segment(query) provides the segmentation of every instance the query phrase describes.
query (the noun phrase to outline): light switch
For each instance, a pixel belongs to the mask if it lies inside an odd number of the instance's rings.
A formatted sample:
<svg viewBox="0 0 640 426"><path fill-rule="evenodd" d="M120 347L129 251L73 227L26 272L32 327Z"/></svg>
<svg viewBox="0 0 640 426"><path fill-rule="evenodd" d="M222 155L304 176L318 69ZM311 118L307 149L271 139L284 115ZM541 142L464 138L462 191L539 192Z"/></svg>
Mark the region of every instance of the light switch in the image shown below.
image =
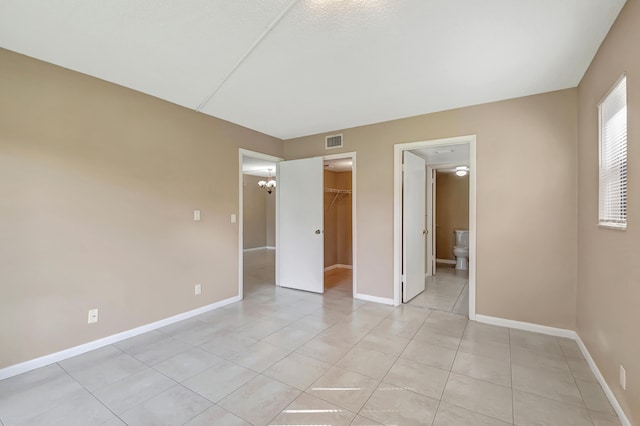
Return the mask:
<svg viewBox="0 0 640 426"><path fill-rule="evenodd" d="M231 214L231 223L236 223L237 219L236 218L236 214Z"/></svg>
<svg viewBox="0 0 640 426"><path fill-rule="evenodd" d="M200 210L194 210L194 221L200 221Z"/></svg>

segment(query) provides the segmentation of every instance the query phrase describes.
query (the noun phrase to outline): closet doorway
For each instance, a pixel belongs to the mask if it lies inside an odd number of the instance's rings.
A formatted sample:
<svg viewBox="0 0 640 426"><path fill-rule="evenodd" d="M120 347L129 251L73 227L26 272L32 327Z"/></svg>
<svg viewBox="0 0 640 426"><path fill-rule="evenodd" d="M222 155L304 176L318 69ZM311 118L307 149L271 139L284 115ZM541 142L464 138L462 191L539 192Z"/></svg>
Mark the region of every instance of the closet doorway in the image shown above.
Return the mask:
<svg viewBox="0 0 640 426"><path fill-rule="evenodd" d="M325 294L331 295L352 297L357 294L356 287L354 260L355 254L355 153L324 156L324 163L324 284Z"/></svg>
<svg viewBox="0 0 640 426"><path fill-rule="evenodd" d="M356 201L356 153L343 153L339 154L278 162L277 216L276 285L293 289L321 293L331 289L343 292L339 295L360 298L357 292ZM338 167L338 159L345 159L342 166ZM340 272L344 273L339 278L337 284L335 276ZM325 274L330 277L325 288ZM338 210L344 219L338 220ZM335 210L335 221L331 222ZM328 248L325 252L325 241ZM329 274L324 273L339 270ZM325 186L325 173L327 182Z"/></svg>

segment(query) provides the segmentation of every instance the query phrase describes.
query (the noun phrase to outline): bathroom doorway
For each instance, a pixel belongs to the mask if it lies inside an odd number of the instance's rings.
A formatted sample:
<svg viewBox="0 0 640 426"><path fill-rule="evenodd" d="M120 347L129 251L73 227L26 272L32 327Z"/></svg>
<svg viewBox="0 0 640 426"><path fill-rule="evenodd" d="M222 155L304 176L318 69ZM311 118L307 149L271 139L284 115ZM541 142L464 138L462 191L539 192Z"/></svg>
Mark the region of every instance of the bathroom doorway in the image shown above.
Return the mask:
<svg viewBox="0 0 640 426"><path fill-rule="evenodd" d="M469 241L468 237L469 221L469 200L468 145L454 145L445 150L447 157L446 161L455 160L449 163L442 164L427 150L422 150L421 154L425 157L427 165L427 209L426 216L432 230L428 236L426 261L428 265L425 282L425 291L409 302L413 305L468 316L468 273ZM435 152L444 151L438 147Z"/></svg>
<svg viewBox="0 0 640 426"><path fill-rule="evenodd" d="M453 138L394 145L394 302L397 306L402 302L412 302L406 299L407 289L414 303L432 304L431 308L468 315L470 319L475 319L475 237L476 139L474 135ZM453 254L438 259L438 235L444 233L438 229L444 224L438 223L438 201L437 196L438 172L445 173L455 176L456 168L464 169L469 190L465 194L468 213L468 232L465 236L468 240L468 270L455 269L455 263L451 265ZM422 163L425 170L422 175L425 204L423 210L424 220L415 224L408 222L404 194L409 191L409 198L415 198L416 194L420 195L420 189L406 187L407 183L406 170L419 170ZM415 272L423 268L424 284L421 289ZM406 163L408 155L421 158L422 162L416 161L413 166ZM441 243L454 241L453 232L451 238L442 235ZM423 253L421 261L420 256L411 258L416 251ZM465 228L463 223L455 225L456 229ZM439 289L428 294L430 287ZM445 177L441 180L457 183ZM445 221L447 229L451 225L450 221ZM422 230L423 240L417 235ZM458 254L465 252L457 249ZM421 222L425 228L420 229ZM409 232L416 233L414 237ZM406 245L413 244L412 248Z"/></svg>

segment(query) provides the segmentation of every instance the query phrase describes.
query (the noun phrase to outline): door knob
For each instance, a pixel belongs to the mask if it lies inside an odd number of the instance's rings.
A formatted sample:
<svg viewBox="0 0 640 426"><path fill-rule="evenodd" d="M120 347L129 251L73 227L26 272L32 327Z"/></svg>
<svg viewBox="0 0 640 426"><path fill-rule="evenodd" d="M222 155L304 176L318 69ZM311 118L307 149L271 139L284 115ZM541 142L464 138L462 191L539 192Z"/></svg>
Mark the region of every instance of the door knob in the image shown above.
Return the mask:
<svg viewBox="0 0 640 426"><path fill-rule="evenodd" d="M428 233L428 231L427 230L423 230L423 235L427 235Z"/></svg>
<svg viewBox="0 0 640 426"><path fill-rule="evenodd" d="M315 234L320 234L321 233L320 229L317 229L315 232Z"/></svg>

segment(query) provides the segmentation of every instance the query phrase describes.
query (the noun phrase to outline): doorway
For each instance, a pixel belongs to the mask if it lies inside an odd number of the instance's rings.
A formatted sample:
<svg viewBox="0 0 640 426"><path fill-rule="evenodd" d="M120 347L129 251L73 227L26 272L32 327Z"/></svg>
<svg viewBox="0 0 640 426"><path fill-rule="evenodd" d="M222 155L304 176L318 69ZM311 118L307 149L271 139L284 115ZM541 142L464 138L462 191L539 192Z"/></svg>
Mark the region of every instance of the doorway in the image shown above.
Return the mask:
<svg viewBox="0 0 640 426"><path fill-rule="evenodd" d="M450 145L445 151L440 146L413 151L423 156L427 164L427 209L426 214L429 232L427 242L425 291L409 303L413 305L468 316L468 261L469 197L469 148L468 144ZM446 158L442 159L443 155L434 155L434 152L446 152Z"/></svg>
<svg viewBox="0 0 640 426"><path fill-rule="evenodd" d="M411 294L422 290L416 286L424 287L424 282L414 277L415 282L408 282L406 271L411 272L422 268L424 278L428 279L430 275L438 275L435 245L438 233L432 206L434 200L430 198L435 189L436 175L431 170L450 168L460 161L454 157L461 147L465 147L468 158L469 191L468 202L469 215L468 230L469 249L468 270L468 314L470 319L475 319L476 279L476 145L475 135L401 144L394 145L394 305L399 305L403 300L403 293L407 287ZM423 182L423 194L426 198L426 202L423 206L423 221L416 224L406 223L403 214L403 195L406 183L406 175L403 171L404 158L409 154L422 154ZM413 260L403 254L415 252L409 247L404 247L413 238L412 244L426 256L414 256ZM408 227L416 228L414 233L421 232L426 238L420 239L404 234L411 231ZM417 189L410 189L409 199ZM427 192L426 185L434 185ZM413 169L420 170L419 166L413 165ZM407 265L408 260L414 263Z"/></svg>
<svg viewBox="0 0 640 426"><path fill-rule="evenodd" d="M353 162L351 157L324 159L324 289L326 294L339 296L353 297Z"/></svg>
<svg viewBox="0 0 640 426"><path fill-rule="evenodd" d="M278 162L278 215L277 238L278 242L276 280L278 286L317 293L325 293L325 273L337 269L344 270L350 267L351 281L341 280L341 289L349 292L349 296L357 298L356 239L356 153L343 153L331 155ZM340 212L343 220L335 222L327 238L326 231L325 215L337 213L338 207L344 210ZM335 172L344 176L327 176L328 185L325 189L325 168L331 172L332 167ZM325 251L325 237L334 252L331 258ZM336 178L340 181L341 187L336 187ZM345 214L351 216L349 221ZM329 202L325 206L325 198Z"/></svg>
<svg viewBox="0 0 640 426"><path fill-rule="evenodd" d="M238 221L239 243L239 297L243 299L246 293L257 293L274 291L275 287L276 265L276 218L277 214L276 191L277 164L281 158L247 150L239 149L239 200Z"/></svg>

